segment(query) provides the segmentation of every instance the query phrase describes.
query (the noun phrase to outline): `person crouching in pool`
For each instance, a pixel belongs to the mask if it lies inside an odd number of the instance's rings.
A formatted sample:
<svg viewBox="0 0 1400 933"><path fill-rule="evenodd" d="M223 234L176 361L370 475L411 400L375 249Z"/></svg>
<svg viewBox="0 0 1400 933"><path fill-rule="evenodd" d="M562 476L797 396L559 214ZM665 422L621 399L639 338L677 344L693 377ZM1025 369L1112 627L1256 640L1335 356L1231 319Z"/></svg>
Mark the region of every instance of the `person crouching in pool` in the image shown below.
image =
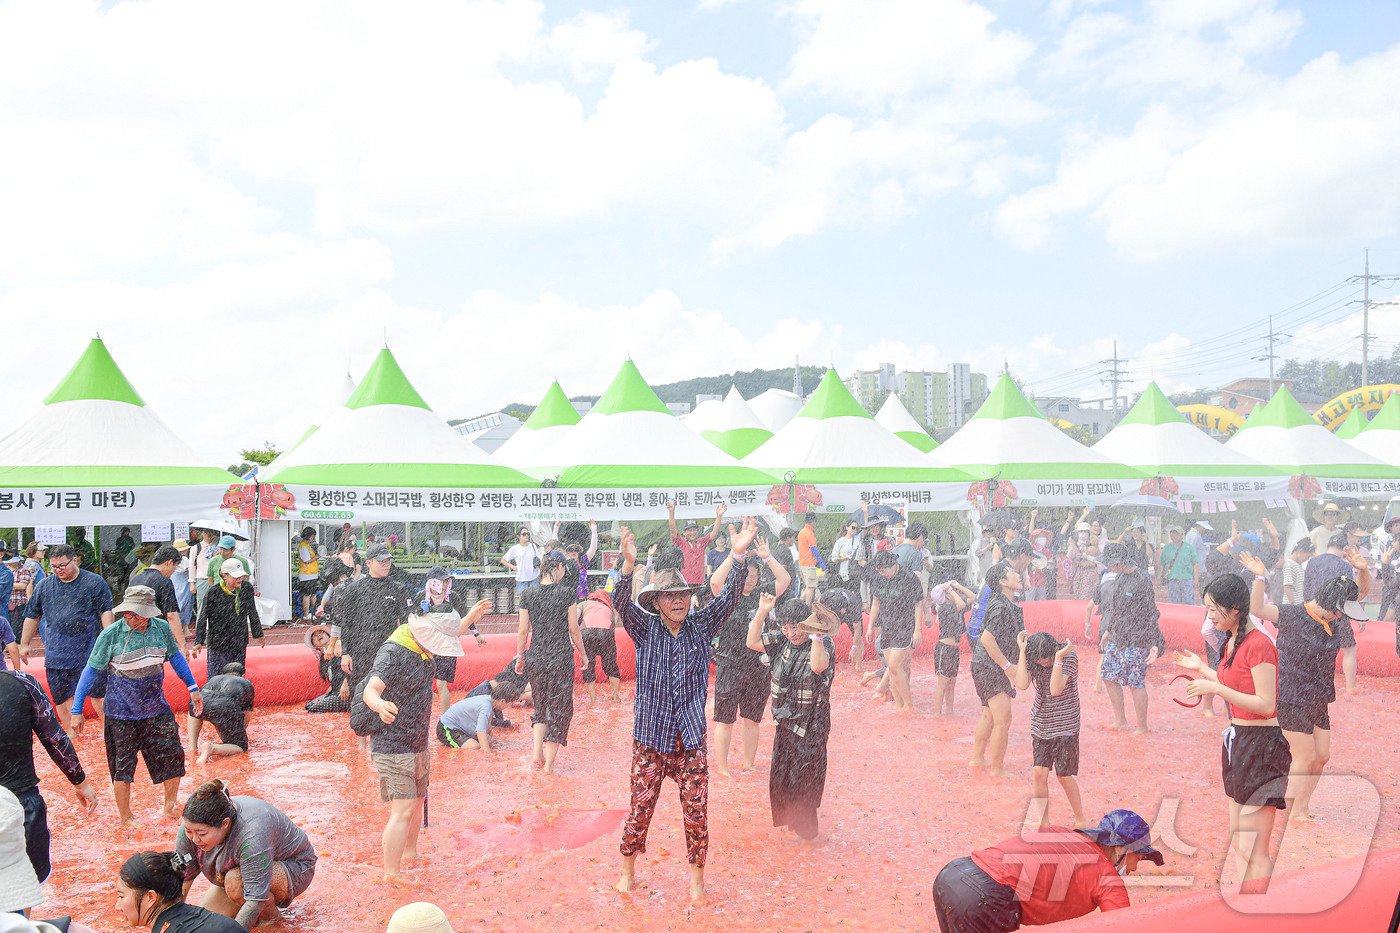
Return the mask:
<svg viewBox="0 0 1400 933"><path fill-rule="evenodd" d="M453 749L493 751L490 733L494 718L501 712L511 688L504 685L497 685L491 681L486 694L475 693L454 703L440 716L436 728L436 735L441 744Z"/></svg>
<svg viewBox="0 0 1400 933"><path fill-rule="evenodd" d="M281 911L308 888L314 877L318 855L306 834L280 809L256 797L230 795L223 781L217 780L201 785L186 802L176 842L176 854L182 858L183 895L187 895L196 876L202 872L212 886L204 898L203 908L235 919L243 929L251 929L259 923L278 919Z"/></svg>
<svg viewBox="0 0 1400 933"><path fill-rule="evenodd" d="M1285 796L1291 764L1290 750L1276 717L1278 650L1266 633L1254 626L1249 615L1250 592L1243 579L1233 573L1217 576L1204 589L1204 601L1214 628L1228 637L1217 669L1213 670L1189 650L1176 653L1176 664L1201 676L1186 686L1189 696L1219 695L1226 704L1232 723L1224 732L1221 756L1222 780L1229 803L1231 843L1240 863L1242 893L1262 890L1274 868L1269 848L1277 811L1286 808Z"/></svg>
<svg viewBox="0 0 1400 933"><path fill-rule="evenodd" d="M1150 827L1132 810L1120 809L1107 813L1096 827L1079 829L1051 826L1025 833L950 862L939 872L933 887L935 912L941 933L1001 933L1029 925L1044 925L1085 916L1097 909L1106 912L1131 906L1123 878L1134 873L1143 859L1162 866L1164 857L1150 845Z"/></svg>
<svg viewBox="0 0 1400 933"><path fill-rule="evenodd" d="M830 730L830 689L834 674L834 644L828 633L841 626L837 616L817 603L809 604L794 599L778 610L778 629L764 624L777 601L775 596L764 594L747 630L746 647L766 659L771 670L771 692L776 728L770 770L769 791L773 826L789 826L802 840L815 840L818 834L818 811L824 791L827 766L827 742Z"/></svg>
<svg viewBox="0 0 1400 933"><path fill-rule="evenodd" d="M731 538L732 550L716 573L726 580L721 593L703 608L691 608L694 590L677 571L658 571L634 603L631 592L637 545L629 529L621 529L622 573L613 596L626 631L635 644L637 678L634 705L633 752L630 775L631 799L620 846L621 876L616 888L625 894L634 888L636 854L645 850L646 837L664 779L669 776L679 784L688 858L691 868L690 894L694 901L704 897L704 869L708 848L708 779L705 708L713 641L736 604L746 572L746 554L757 533L757 521L750 517Z"/></svg>
<svg viewBox="0 0 1400 933"><path fill-rule="evenodd" d="M204 701L202 714L190 716L190 753L198 753L198 763L205 764L211 755L227 757L248 752L249 742L246 727L246 716L253 708L255 693L253 685L245 676L243 665L237 662L228 662L221 673L210 678L202 690ZM219 741L199 741L201 731L206 722L217 730Z"/></svg>
<svg viewBox="0 0 1400 933"><path fill-rule="evenodd" d="M129 857L120 870L117 881L117 909L131 926L148 926L154 931L198 930L202 933L242 933L245 928L233 919L184 902L186 887L183 878L184 860L174 852L137 852Z"/></svg>
<svg viewBox="0 0 1400 933"><path fill-rule="evenodd" d="M1023 611L1013 600L1021 585L1021 577L1009 563L1003 561L993 565L986 574L985 585L990 591L982 621L982 628L973 644L973 654L970 668L975 689L983 707L974 735L974 744L970 767L985 768L991 777L1004 776L1004 762L1012 716L1011 701L1017 693L1008 676L1021 656L1017 636L1024 629Z"/></svg>

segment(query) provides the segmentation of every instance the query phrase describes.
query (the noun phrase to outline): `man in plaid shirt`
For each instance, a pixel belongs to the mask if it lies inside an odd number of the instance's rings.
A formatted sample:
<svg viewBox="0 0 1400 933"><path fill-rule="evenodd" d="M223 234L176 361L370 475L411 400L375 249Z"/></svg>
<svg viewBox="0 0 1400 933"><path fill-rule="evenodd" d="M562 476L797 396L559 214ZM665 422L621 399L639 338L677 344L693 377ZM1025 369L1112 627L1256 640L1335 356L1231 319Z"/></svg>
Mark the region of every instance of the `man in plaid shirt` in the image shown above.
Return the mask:
<svg viewBox="0 0 1400 933"><path fill-rule="evenodd" d="M732 551L715 573L726 581L720 595L701 609L692 609L692 595L700 586L688 584L677 570L659 570L633 602L632 579L636 558L636 545L631 530L623 527L621 541L623 567L612 599L636 648L636 692L634 706L634 752L631 770L631 803L620 846L622 865L618 891L629 892L633 887L636 854L645 850L646 836L663 781L669 775L680 789L688 860L691 866L691 897L696 901L704 895L704 867L708 845L707 813L708 779L705 712L712 641L734 608L743 583L745 555L757 532L756 519L746 518L742 529L731 536Z"/></svg>

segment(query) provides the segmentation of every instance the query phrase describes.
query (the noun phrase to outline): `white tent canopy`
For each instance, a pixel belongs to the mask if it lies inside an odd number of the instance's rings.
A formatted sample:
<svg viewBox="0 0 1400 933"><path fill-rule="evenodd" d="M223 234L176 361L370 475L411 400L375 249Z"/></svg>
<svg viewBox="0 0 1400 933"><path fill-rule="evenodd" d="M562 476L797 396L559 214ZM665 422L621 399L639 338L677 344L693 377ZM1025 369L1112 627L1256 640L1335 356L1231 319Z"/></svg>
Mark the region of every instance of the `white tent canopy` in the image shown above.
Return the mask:
<svg viewBox="0 0 1400 933"><path fill-rule="evenodd" d="M896 394L891 391L875 417L876 422L925 454L937 447L937 443L913 417Z"/></svg>
<svg viewBox="0 0 1400 933"><path fill-rule="evenodd" d="M1323 493L1354 495L1366 492L1359 488L1353 489L1345 480L1385 480L1400 477L1400 469L1375 458L1336 436L1312 418L1285 387L1280 389L1268 403L1254 410L1241 428L1231 437L1226 446L1261 463L1278 468L1291 475L1304 475L1322 481Z"/></svg>
<svg viewBox="0 0 1400 933"><path fill-rule="evenodd" d="M792 392L775 388L768 390L749 400L749 405L752 410L770 431L778 432L796 415L803 405L803 400Z"/></svg>
<svg viewBox="0 0 1400 933"><path fill-rule="evenodd" d="M731 456L742 459L770 438L772 433L750 408L736 387L732 386L725 397L706 413L704 426L698 429L701 435ZM686 423L692 430L696 430L695 424Z"/></svg>
<svg viewBox="0 0 1400 933"><path fill-rule="evenodd" d="M496 457L501 461L539 479L558 475L558 466L551 466L549 461L557 455L553 451L566 449L565 442L580 418L577 411L564 393L559 383L555 381L549 387L539 405L525 422L496 452Z"/></svg>

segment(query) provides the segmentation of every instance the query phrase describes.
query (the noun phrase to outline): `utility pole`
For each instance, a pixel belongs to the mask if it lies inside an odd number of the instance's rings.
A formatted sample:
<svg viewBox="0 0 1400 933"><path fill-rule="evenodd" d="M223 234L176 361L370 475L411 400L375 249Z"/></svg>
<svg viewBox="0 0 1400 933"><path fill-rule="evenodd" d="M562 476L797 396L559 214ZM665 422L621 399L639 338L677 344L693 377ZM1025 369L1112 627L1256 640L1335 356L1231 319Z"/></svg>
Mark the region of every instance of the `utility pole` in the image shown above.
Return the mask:
<svg viewBox="0 0 1400 933"><path fill-rule="evenodd" d="M1113 356L1109 359L1099 360L1100 363L1110 367L1105 370L1101 370L1100 375L1104 377L1103 382L1111 386L1112 396L1112 409L1115 420L1119 411L1119 387L1121 382L1125 381L1129 374L1123 371L1122 364L1130 362L1119 357L1116 339L1113 343Z"/></svg>
<svg viewBox="0 0 1400 933"><path fill-rule="evenodd" d="M1278 355L1275 350L1276 344L1293 336L1275 332L1273 325L1273 318L1271 314L1268 319L1268 333L1265 338L1266 344L1266 350L1264 354L1253 359L1259 361L1267 360L1269 367L1269 396L1271 399L1275 391L1275 361Z"/></svg>
<svg viewBox="0 0 1400 933"><path fill-rule="evenodd" d="M1371 335L1369 331L1369 312L1370 308L1369 289L1371 278L1369 271L1369 249L1365 249L1364 254L1363 297L1362 369L1361 386L1369 385L1369 344L1371 340Z"/></svg>

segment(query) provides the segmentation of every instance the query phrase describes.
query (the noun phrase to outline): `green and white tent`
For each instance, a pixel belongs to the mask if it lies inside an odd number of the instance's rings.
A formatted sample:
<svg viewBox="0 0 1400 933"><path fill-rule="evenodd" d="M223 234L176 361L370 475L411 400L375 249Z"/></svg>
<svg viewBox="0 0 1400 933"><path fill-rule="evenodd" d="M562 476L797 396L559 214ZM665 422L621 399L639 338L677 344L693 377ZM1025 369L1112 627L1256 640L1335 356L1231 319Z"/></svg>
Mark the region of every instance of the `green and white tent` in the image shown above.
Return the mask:
<svg viewBox="0 0 1400 933"><path fill-rule="evenodd" d="M692 413L702 416L698 422L685 421L687 426L731 456L741 460L774 435L753 412L736 387L732 386L724 399L714 403L714 407Z"/></svg>
<svg viewBox="0 0 1400 933"><path fill-rule="evenodd" d="M773 388L761 393L748 401L750 408L770 431L777 432L796 416L803 406L803 400L791 391Z"/></svg>
<svg viewBox="0 0 1400 933"><path fill-rule="evenodd" d="M1311 417L1285 387L1279 389L1269 402L1255 409L1236 433L1227 441L1226 446L1259 462L1279 468L1291 476L1309 476L1321 482L1321 494L1370 497L1363 488L1344 480L1383 480L1400 478L1400 469L1372 457L1334 434ZM1294 494L1299 498L1314 498L1299 488Z"/></svg>
<svg viewBox="0 0 1400 933"><path fill-rule="evenodd" d="M310 425L305 429L298 439L266 467L258 472L264 476L271 476L281 465L282 460L290 453L295 450L308 438L318 431L321 422L347 403L356 390L356 385L351 375L347 372L331 408L325 412L317 422Z"/></svg>
<svg viewBox="0 0 1400 933"><path fill-rule="evenodd" d="M1124 495L1137 493L1146 474L1082 445L1050 423L1021 392L1009 375L1002 375L981 407L959 430L925 458L935 465L957 468L980 481L998 481L984 499L979 490L969 491L969 498L980 508L1015 505L1111 503Z"/></svg>
<svg viewBox="0 0 1400 933"><path fill-rule="evenodd" d="M564 442L580 419L580 415L566 396L558 382L554 381L550 385L540 403L526 421L495 453L498 460L537 478L544 478L558 474L558 469L548 473L548 460L556 449L566 449Z"/></svg>
<svg viewBox="0 0 1400 933"><path fill-rule="evenodd" d="M876 422L923 453L928 453L939 445L912 416L896 394L891 391L875 417Z"/></svg>
<svg viewBox="0 0 1400 933"><path fill-rule="evenodd" d="M1365 414L1360 408L1353 408L1348 415L1333 431L1334 436L1346 440L1353 440L1366 429L1368 422Z"/></svg>
<svg viewBox="0 0 1400 933"><path fill-rule="evenodd" d="M1365 454L1388 464L1400 464L1400 393L1393 393L1387 399L1362 432L1347 442Z"/></svg>
<svg viewBox="0 0 1400 933"><path fill-rule="evenodd" d="M224 489L240 480L190 449L150 408L123 373L101 339L95 338L53 391L45 398L41 409L0 441L0 502L5 522L19 526L116 524L125 522L181 520L219 505Z"/></svg>
<svg viewBox="0 0 1400 933"><path fill-rule="evenodd" d="M602 397L561 442L555 443L540 458L540 474L557 477L557 486L578 489L694 490L701 498L718 490L772 485L773 477L745 466L692 431L670 412L629 359L624 363ZM698 497L686 495L687 503Z"/></svg>
<svg viewBox="0 0 1400 933"><path fill-rule="evenodd" d="M438 490L528 488L539 485L523 473L502 464L463 438L435 413L410 382L387 347L378 356L350 398L299 445L279 459L276 471L270 471L265 482L293 487L298 509L316 508L320 501L335 502L335 495L320 495L319 489L357 491L354 505L361 505L364 496L379 502L381 490ZM364 511L356 509L356 517L372 517Z"/></svg>
<svg viewBox="0 0 1400 933"><path fill-rule="evenodd" d="M937 468L925 460L925 455L880 425L852 396L833 369L828 369L815 391L794 418L743 461L747 464L786 477L798 484L837 484L876 486L888 484L966 483L969 477L955 470Z"/></svg>
<svg viewBox="0 0 1400 933"><path fill-rule="evenodd" d="M1091 448L1109 459L1137 468L1159 481L1148 492L1168 498L1195 500L1239 500L1275 498L1287 495L1287 475L1278 468L1262 464L1214 440L1188 421L1154 383L1149 383L1139 399L1118 424Z"/></svg>

